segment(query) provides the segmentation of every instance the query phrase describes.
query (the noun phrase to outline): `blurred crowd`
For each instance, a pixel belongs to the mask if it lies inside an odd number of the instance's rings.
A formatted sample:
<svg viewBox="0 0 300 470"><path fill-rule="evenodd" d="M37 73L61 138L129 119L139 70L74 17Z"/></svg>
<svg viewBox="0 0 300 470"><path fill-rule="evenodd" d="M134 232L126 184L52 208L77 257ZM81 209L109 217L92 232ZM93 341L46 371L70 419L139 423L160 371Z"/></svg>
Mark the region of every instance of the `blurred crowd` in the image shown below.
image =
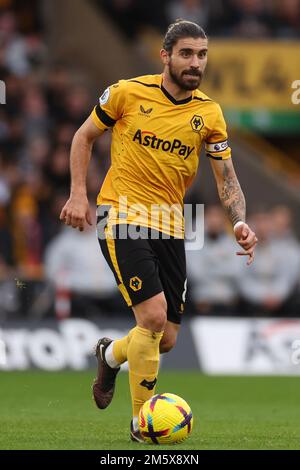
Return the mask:
<svg viewBox="0 0 300 470"><path fill-rule="evenodd" d="M69 166L69 155L71 142L75 132L91 111L94 105L93 98L95 94L90 90L82 76L58 64L48 68L45 59L47 55L43 37L36 28L27 33L22 33L18 15L14 11L0 10L0 79L6 83L6 104L0 106L0 275L3 279L9 275L30 278L40 278L43 274L43 260L45 249L51 239L58 234L61 228L58 218L62 206L68 195L70 183ZM95 146L88 177L89 195L91 200L95 200L103 176L106 172L109 164L109 136L104 136Z"/></svg>
<svg viewBox="0 0 300 470"><path fill-rule="evenodd" d="M290 209L286 206L282 205L269 208L261 208L248 216L248 223L255 232L259 241L255 253L255 261L248 267L245 258L235 255L239 250L236 242L232 235L232 230L227 231L227 221L220 205L212 205L205 208L205 228L204 247L198 251L187 251L187 264L192 310L201 314L208 314L256 316L299 316L300 310L300 244L293 230L293 218Z"/></svg>
<svg viewBox="0 0 300 470"><path fill-rule="evenodd" d="M94 105L95 90L91 90L85 77L59 64L47 68L47 48L43 38L41 23L36 8L32 8L32 18L28 11L7 9L17 2L0 0L0 79L5 82L7 101L0 108L0 317L12 317L14 312L22 311L36 317L55 313L59 317L117 312L126 308L116 286L112 275L101 255L95 235L95 227L82 233L63 227L59 220L59 213L68 196L70 183L69 156L71 141L76 130L90 113ZM219 207L211 206L206 209L206 230L204 247L200 252L187 252L189 287L188 311L201 314L284 315L299 315L300 247L293 230L291 213L286 206L253 212L250 220L259 238L255 263L247 268L244 260L234 255L237 246L228 230L223 211ZM95 214L94 202L110 162L110 133L106 132L95 144L89 170L87 183L93 214ZM272 4L284 18L283 8L295 8L300 2L284 1L280 2L228 1L232 5L231 25L224 22L223 31L238 32L246 17L250 18L255 8L263 8L261 19L263 25ZM211 21L210 11L219 2L191 1L165 2L165 11L170 22L179 15L199 21L206 27ZM294 19L286 23L286 35L298 34L299 23L295 10ZM136 2L114 0L109 3L115 8L133 7ZM279 30L271 29L268 34L281 34ZM184 9L190 9L190 17L185 13ZM32 1L33 6L38 7L38 2Z"/></svg>
<svg viewBox="0 0 300 470"><path fill-rule="evenodd" d="M134 0L94 0L107 11L127 37L133 39L146 27L155 28L159 33L164 33L168 25L178 18L182 18L199 23L210 36L256 38L300 38L300 0L151 0L151 2Z"/></svg>

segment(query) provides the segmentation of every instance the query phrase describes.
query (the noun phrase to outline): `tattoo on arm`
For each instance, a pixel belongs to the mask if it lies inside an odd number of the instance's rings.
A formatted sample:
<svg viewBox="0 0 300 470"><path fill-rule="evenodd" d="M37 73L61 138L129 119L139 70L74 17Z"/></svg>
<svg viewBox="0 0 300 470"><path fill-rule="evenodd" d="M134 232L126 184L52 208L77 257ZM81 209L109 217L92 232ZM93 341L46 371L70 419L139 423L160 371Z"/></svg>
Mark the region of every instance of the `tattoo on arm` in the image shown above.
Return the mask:
<svg viewBox="0 0 300 470"><path fill-rule="evenodd" d="M239 221L245 221L246 209L245 199L238 180L235 174L234 170L231 169L228 164L224 160L223 175L223 182L222 186L219 191L219 195L223 206L227 213L233 225Z"/></svg>

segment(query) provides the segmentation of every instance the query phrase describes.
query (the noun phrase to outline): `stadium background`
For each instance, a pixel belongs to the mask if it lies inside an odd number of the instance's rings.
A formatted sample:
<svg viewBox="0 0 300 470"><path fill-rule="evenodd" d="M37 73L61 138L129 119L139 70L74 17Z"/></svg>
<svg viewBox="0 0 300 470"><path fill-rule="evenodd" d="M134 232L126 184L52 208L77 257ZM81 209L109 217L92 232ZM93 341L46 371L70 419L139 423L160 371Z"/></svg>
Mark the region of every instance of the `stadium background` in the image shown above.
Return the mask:
<svg viewBox="0 0 300 470"><path fill-rule="evenodd" d="M300 375L300 220L299 216L300 196L300 93L296 91L300 84L300 0L168 0L61 0L0 0L0 78L6 86L6 104L1 96L0 113L0 378L3 394L11 379L24 384L30 375L13 375L32 368L44 371L81 370L95 367L92 348L97 338L103 335L121 336L133 323L132 316L123 302L98 248L93 227L82 234L63 227L58 218L69 191L69 151L73 134L88 115L106 86L122 78L162 71L158 53L166 26L180 16L198 22L209 34L209 64L201 89L221 104L226 117L235 166L247 200L248 217L259 238L254 265L247 269L244 259L235 257L236 245L220 208L214 181L206 157L202 154L199 175L184 202L205 204L205 243L202 251L188 253L188 298L182 333L175 350L162 359L162 370L192 369L200 378L200 371L210 374L261 375ZM97 193L109 165L110 136L107 132L95 145L88 175L89 200L93 211ZM173 389L175 376L167 376Z"/></svg>

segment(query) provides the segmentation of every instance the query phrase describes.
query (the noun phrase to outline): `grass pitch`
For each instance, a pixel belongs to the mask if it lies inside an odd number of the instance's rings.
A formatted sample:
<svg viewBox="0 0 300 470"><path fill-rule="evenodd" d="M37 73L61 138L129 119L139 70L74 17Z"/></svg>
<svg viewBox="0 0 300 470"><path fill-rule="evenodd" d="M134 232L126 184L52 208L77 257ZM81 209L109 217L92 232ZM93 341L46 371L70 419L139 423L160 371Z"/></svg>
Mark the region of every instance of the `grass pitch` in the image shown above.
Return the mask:
<svg viewBox="0 0 300 470"><path fill-rule="evenodd" d="M52 373L32 371L28 372L0 372L0 449L66 449L129 450L140 449L147 450L159 447L132 443L129 438L129 425L131 417L131 408L127 373L120 373L117 380L116 394L112 403L106 410L97 410L91 398L91 386L93 375L89 372L66 372ZM159 446L160 449L178 450L225 449L300 449L300 379L295 377L208 377L195 372L169 372L161 371L156 392L170 392L182 396L191 406L194 416L194 429L188 440L176 446Z"/></svg>

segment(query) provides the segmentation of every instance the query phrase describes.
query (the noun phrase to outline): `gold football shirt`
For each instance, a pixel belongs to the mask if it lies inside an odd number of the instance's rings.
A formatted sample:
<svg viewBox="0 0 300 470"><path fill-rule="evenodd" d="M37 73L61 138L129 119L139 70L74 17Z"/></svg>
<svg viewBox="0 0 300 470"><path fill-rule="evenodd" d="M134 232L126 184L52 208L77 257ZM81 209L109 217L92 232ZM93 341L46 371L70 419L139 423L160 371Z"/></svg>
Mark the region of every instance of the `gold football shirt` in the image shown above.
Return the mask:
<svg viewBox="0 0 300 470"><path fill-rule="evenodd" d="M111 165L97 199L97 204L111 205L115 210L109 215L111 223L131 223L152 228L176 237L183 237L183 200L186 190L191 184L197 171L201 146L205 143L207 157L221 160L230 158L231 152L227 142L226 125L219 105L197 89L193 91L191 97L177 102L162 85L162 75L147 75L127 80L121 80L104 91L92 113L93 121L100 130L105 130L112 126Z"/></svg>

